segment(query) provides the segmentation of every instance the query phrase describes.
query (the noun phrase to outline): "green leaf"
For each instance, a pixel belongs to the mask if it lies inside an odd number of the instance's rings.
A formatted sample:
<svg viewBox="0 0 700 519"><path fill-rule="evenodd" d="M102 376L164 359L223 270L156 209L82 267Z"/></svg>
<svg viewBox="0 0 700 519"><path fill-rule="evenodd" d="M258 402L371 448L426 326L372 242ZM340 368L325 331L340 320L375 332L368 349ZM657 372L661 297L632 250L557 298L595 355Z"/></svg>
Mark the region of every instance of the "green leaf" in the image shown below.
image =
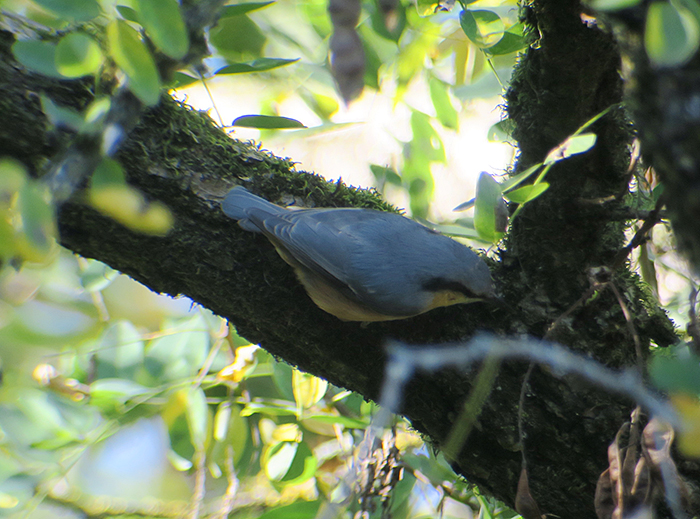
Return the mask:
<svg viewBox="0 0 700 519"><path fill-rule="evenodd" d="M365 429L369 424L369 420L365 420L357 419L345 416L326 414L322 415L318 414L304 416L304 420L320 422L327 424L333 424L342 425L343 427L350 428Z"/></svg>
<svg viewBox="0 0 700 519"><path fill-rule="evenodd" d="M274 481L280 481L288 472L296 455L299 445L297 442L292 442L284 441L268 446L263 455L262 462L264 466L265 473L269 480Z"/></svg>
<svg viewBox="0 0 700 519"><path fill-rule="evenodd" d="M80 284L87 292L99 292L111 284L113 280L117 278L120 273L100 261L87 259L88 265L80 274Z"/></svg>
<svg viewBox="0 0 700 519"><path fill-rule="evenodd" d="M484 50L487 55L494 56L505 55L520 51L527 47L527 43L524 37L524 23L518 23L509 28L503 33L503 37L494 45Z"/></svg>
<svg viewBox="0 0 700 519"><path fill-rule="evenodd" d="M374 176L378 183L383 184L382 183L386 182L393 185L400 186L402 185L402 181L400 176L398 174L393 168L381 166L374 164L370 164L370 170Z"/></svg>
<svg viewBox="0 0 700 519"><path fill-rule="evenodd" d="M196 76L180 71L174 73L172 82L168 85L174 89L180 89L195 83L195 82L200 81L200 78Z"/></svg>
<svg viewBox="0 0 700 519"><path fill-rule="evenodd" d="M40 95L42 110L52 124L59 128L67 128L75 131L79 131L83 125L84 120L80 113L72 109L55 104L50 98L44 95Z"/></svg>
<svg viewBox="0 0 700 519"><path fill-rule="evenodd" d="M544 165L549 165L568 158L574 155L586 152L592 148L595 144L597 139L596 134L588 132L569 137L561 144L549 152L544 161Z"/></svg>
<svg viewBox="0 0 700 519"><path fill-rule="evenodd" d="M210 30L210 42L226 59L232 62L239 62L251 57L258 58L261 54L267 38L257 25L246 15L241 15L220 19L216 27Z"/></svg>
<svg viewBox="0 0 700 519"><path fill-rule="evenodd" d="M154 105L158 103L161 87L158 73L152 55L141 40L137 31L129 26L127 22L120 20L116 20L107 27L107 36L110 53L115 62L124 72L128 76L130 89L145 105Z"/></svg>
<svg viewBox="0 0 700 519"><path fill-rule="evenodd" d="M257 399L252 402L242 402L245 406L241 412L241 416L246 417L256 414L265 414L273 416L293 416L297 414L297 410L296 405L292 402L279 400L275 401L262 399Z"/></svg>
<svg viewBox="0 0 700 519"><path fill-rule="evenodd" d="M191 440L197 450L203 449L207 438L207 434L209 417L208 407L205 394L201 387L195 387L188 391L186 409L186 417Z"/></svg>
<svg viewBox="0 0 700 519"><path fill-rule="evenodd" d="M101 11L99 3L95 0L35 0L36 3L62 18L65 18L73 22L86 22L100 15Z"/></svg>
<svg viewBox="0 0 700 519"><path fill-rule="evenodd" d="M14 196L28 180L28 176L24 165L18 161L7 157L0 158L0 212L8 209Z"/></svg>
<svg viewBox="0 0 700 519"><path fill-rule="evenodd" d="M503 192L507 192L524 181L537 172L542 165L542 163L538 163L531 166L524 171L510 178L506 181L501 184L501 188Z"/></svg>
<svg viewBox="0 0 700 519"><path fill-rule="evenodd" d="M50 77L63 78L64 76L57 70L55 62L56 45L50 42L34 40L21 40L14 43L12 47L13 54L19 63L32 70Z"/></svg>
<svg viewBox="0 0 700 519"><path fill-rule="evenodd" d="M267 2L255 2L241 3L233 5L227 5L221 10L220 19L237 16L263 8L275 3L274 1L269 1Z"/></svg>
<svg viewBox="0 0 700 519"><path fill-rule="evenodd" d="M121 186L126 185L125 175L121 166L115 159L104 158L96 168L91 178L91 187L96 189L116 185Z"/></svg>
<svg viewBox="0 0 700 519"><path fill-rule="evenodd" d="M97 368L97 378L118 378L131 379L144 360L144 345L139 332L129 321L117 321L108 327L103 333L99 340L99 344L96 350L95 357Z"/></svg>
<svg viewBox="0 0 700 519"><path fill-rule="evenodd" d="M489 10L463 10L460 14L460 24L467 37L477 46L481 48L488 48L493 46L501 40L505 31L505 25L497 13Z"/></svg>
<svg viewBox="0 0 700 519"><path fill-rule="evenodd" d="M145 360L145 366L148 372L159 382L177 380L195 375L203 363L209 351L209 335L201 314L196 314L191 317L166 322L163 327L163 333L148 344Z"/></svg>
<svg viewBox="0 0 700 519"><path fill-rule="evenodd" d="M140 23L137 11L129 6L121 5L116 5L116 9L118 12L125 20L136 23Z"/></svg>
<svg viewBox="0 0 700 519"><path fill-rule="evenodd" d="M65 35L59 42L56 48L55 61L57 70L63 75L70 78L76 78L94 74L100 69L104 58L97 42L92 38L85 34L77 32L73 32Z"/></svg>
<svg viewBox="0 0 700 519"><path fill-rule="evenodd" d="M130 380L118 378L110 378L97 380L90 385L90 405L97 407L106 415L123 415L123 408L124 404L136 396L147 395L153 393L153 389L148 388Z"/></svg>
<svg viewBox="0 0 700 519"><path fill-rule="evenodd" d="M140 23L144 26L149 36L158 48L170 57L177 60L183 58L189 49L189 37L182 16L178 0L136 0L135 5Z"/></svg>
<svg viewBox="0 0 700 519"><path fill-rule="evenodd" d="M216 441L220 442L225 440L227 435L232 413L231 404L228 400L220 404L217 409L214 420L213 437Z"/></svg>
<svg viewBox="0 0 700 519"><path fill-rule="evenodd" d="M594 9L600 11L613 11L627 8L632 7L639 4L642 0L589 0L589 5Z"/></svg>
<svg viewBox="0 0 700 519"><path fill-rule="evenodd" d="M314 476L318 467L317 461L312 452L306 443L304 442L298 444L295 455L287 471L279 481L287 485L296 485L308 480Z"/></svg>
<svg viewBox="0 0 700 519"><path fill-rule="evenodd" d="M524 186L508 192L504 195L509 201L520 204L523 204L532 200L538 197L548 189L549 185L547 182L539 182L541 183Z"/></svg>
<svg viewBox="0 0 700 519"><path fill-rule="evenodd" d="M444 163L446 159L444 146L439 134L435 129L431 123L431 118L424 113L414 109L411 114L411 118L410 122L413 138L411 142L414 155L419 154L426 160L430 162L439 162ZM430 178L432 183L432 175Z"/></svg>
<svg viewBox="0 0 700 519"><path fill-rule="evenodd" d="M265 71L285 66L292 63L299 61L299 58L295 59L267 58L260 58L250 62L235 63L222 68L218 70L214 73L214 76L233 74L258 72Z"/></svg>
<svg viewBox="0 0 700 519"><path fill-rule="evenodd" d="M649 371L650 376L655 385L664 391L676 393L684 393L694 395L700 394L700 358L691 352L686 348L677 348L677 357L671 357L659 355L653 357L650 364Z"/></svg>
<svg viewBox="0 0 700 519"><path fill-rule="evenodd" d="M22 225L22 233L27 246L25 258L29 261L44 261L54 245L57 232L53 206L48 202L45 190L36 182L27 182L18 190L18 207Z"/></svg>
<svg viewBox="0 0 700 519"><path fill-rule="evenodd" d="M233 121L232 126L263 129L292 129L307 128L302 123L294 119L278 116L256 115L240 116Z"/></svg>
<svg viewBox="0 0 700 519"><path fill-rule="evenodd" d="M515 129L515 124L512 119L506 118L491 126L488 132L487 137L490 142L513 142L512 134Z"/></svg>
<svg viewBox="0 0 700 519"><path fill-rule="evenodd" d="M424 17L433 15L438 12L439 12L441 4L438 0L416 0L416 8L419 16Z"/></svg>
<svg viewBox="0 0 700 519"><path fill-rule="evenodd" d="M476 196L474 212L474 225L476 230L483 239L491 243L496 243L504 234L497 229L497 205L502 202L502 197L501 186L488 174L482 171L477 183Z"/></svg>
<svg viewBox="0 0 700 519"><path fill-rule="evenodd" d="M432 77L429 82L430 96L434 107L436 111L436 115L441 124L445 127L457 131L459 124L458 114L451 101L447 86L445 83L434 77Z"/></svg>
<svg viewBox="0 0 700 519"><path fill-rule="evenodd" d="M258 517L258 519L308 519L314 517L316 517L321 505L321 501L312 501L298 500L291 504L270 509Z"/></svg>
<svg viewBox="0 0 700 519"><path fill-rule="evenodd" d="M650 4L647 13L644 37L645 50L653 64L660 66L672 67L681 65L688 61L696 52L700 44L700 27L696 18L689 10L682 6L667 2L654 1Z"/></svg>

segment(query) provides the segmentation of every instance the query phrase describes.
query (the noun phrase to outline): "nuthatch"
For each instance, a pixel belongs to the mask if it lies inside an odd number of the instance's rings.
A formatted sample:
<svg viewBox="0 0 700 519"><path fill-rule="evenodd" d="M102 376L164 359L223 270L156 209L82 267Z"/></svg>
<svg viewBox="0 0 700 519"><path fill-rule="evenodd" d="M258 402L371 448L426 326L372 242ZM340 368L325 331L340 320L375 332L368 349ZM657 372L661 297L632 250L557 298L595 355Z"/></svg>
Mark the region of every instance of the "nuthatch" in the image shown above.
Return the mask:
<svg viewBox="0 0 700 519"><path fill-rule="evenodd" d="M238 222L244 230L264 234L272 243L281 257L293 268L308 294L318 307L344 321L381 321L408 318L439 307L494 298L494 291L490 272L485 262L469 248L441 234L398 214L359 208L332 208L289 210L266 201L239 186L232 189L221 204L225 214Z"/></svg>

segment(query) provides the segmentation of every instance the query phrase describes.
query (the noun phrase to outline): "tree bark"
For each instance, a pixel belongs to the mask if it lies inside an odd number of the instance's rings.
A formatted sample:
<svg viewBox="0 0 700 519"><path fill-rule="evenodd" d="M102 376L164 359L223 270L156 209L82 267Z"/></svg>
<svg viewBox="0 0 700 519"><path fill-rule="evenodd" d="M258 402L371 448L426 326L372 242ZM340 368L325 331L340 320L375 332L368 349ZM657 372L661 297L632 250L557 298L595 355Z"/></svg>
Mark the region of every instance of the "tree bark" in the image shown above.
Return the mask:
<svg viewBox="0 0 700 519"><path fill-rule="evenodd" d="M408 320L362 325L342 322L317 308L266 239L243 231L221 213L218 203L231 186L239 183L277 203L295 196L306 205L389 208L372 193L356 190L295 169L292 163L225 135L207 116L167 98L147 112L118 154L130 182L149 198L166 204L175 216L175 226L165 238L145 235L126 228L93 210L78 193L58 209L61 244L79 254L103 261L158 292L189 297L232 322L240 334L297 367L376 400L387 361L383 346L389 338L417 345L464 340L481 330L508 336L522 334L539 337L588 290L590 268L610 265L624 241L620 202L592 205L585 201L620 195L626 188L628 125L619 109L594 127L599 139L595 151L556 165L548 176L551 188L516 219L498 261L491 264L494 278L510 309L477 304L439 309ZM619 58L612 37L580 21L578 1L554 0L528 11L528 22L542 34L538 47L530 47L520 64L507 98L510 117L516 120L521 169L544 158L547 152L592 116L620 99ZM607 465L606 448L635 405L572 378L557 378L545 370L534 370L524 409L530 488L544 513L573 518L594 518L593 499L597 478ZM81 107L89 100L89 93L80 82L48 80L27 72L14 62L8 50L12 37L0 32L0 116L14 127L0 129L0 154L18 158L33 171L41 172L47 160L56 156L69 135L52 130L42 114L36 92ZM505 363L468 441L453 463L456 471L508 504L514 505L523 448L516 429L519 399L526 363ZM637 359L621 307L609 289L585 302L559 323L552 338L611 367L633 366ZM438 448L444 442L470 391L477 369L418 375L406 387L401 413ZM671 324L638 278L623 265L612 271L615 284L634 316L634 327L646 351L651 341L663 347L677 340ZM700 469L688 462L682 467L687 478L700 483Z"/></svg>

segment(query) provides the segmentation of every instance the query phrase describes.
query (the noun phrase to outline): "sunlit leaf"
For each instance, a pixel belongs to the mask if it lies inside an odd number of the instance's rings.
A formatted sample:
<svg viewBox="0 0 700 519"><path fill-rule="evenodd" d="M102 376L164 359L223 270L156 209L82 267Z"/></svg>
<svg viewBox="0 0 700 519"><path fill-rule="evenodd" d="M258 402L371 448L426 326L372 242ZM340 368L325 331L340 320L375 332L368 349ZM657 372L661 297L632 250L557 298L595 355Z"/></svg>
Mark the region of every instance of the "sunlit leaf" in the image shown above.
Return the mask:
<svg viewBox="0 0 700 519"><path fill-rule="evenodd" d="M56 48L55 59L57 71L66 77L75 78L95 74L101 66L103 61L103 56L98 44L94 39L85 34L77 32L73 32L65 35L59 42Z"/></svg>
<svg viewBox="0 0 700 519"><path fill-rule="evenodd" d="M656 65L671 67L681 65L690 59L697 51L700 44L700 28L698 20L689 10L678 4L667 2L655 1L650 4L647 13L644 37L645 49L651 61Z"/></svg>
<svg viewBox="0 0 700 519"><path fill-rule="evenodd" d="M297 500L294 503L269 509L256 519L307 519L312 517L316 517L321 505L322 501L313 501Z"/></svg>
<svg viewBox="0 0 700 519"><path fill-rule="evenodd" d="M295 59L267 58L260 58L250 62L235 63L222 68L218 70L214 73L215 76L231 74L248 73L265 71L281 67L299 61L299 58Z"/></svg>
<svg viewBox="0 0 700 519"><path fill-rule="evenodd" d="M173 217L168 207L157 201L148 203L138 190L126 184L121 166L115 161L111 159L103 159L96 169L91 179L91 186L88 199L95 209L123 224L135 230L149 234L160 235L167 234L173 223Z"/></svg>
<svg viewBox="0 0 700 519"><path fill-rule="evenodd" d="M182 16L178 0L136 0L135 5L138 15L139 22L143 25L151 39L160 50L173 59L180 59L185 56L189 48L189 37Z"/></svg>
<svg viewBox="0 0 700 519"><path fill-rule="evenodd" d="M306 373L294 369L292 377L292 385L294 397L297 404L301 409L306 409L311 407L323 398L328 387L327 381Z"/></svg>
<svg viewBox="0 0 700 519"><path fill-rule="evenodd" d="M237 384L253 371L257 365L256 353L259 348L255 345L247 345L236 348L234 362L228 365L219 371L216 376L217 380L226 381Z"/></svg>
<svg viewBox="0 0 700 519"><path fill-rule="evenodd" d="M15 243L20 254L26 261L42 263L48 260L55 248L56 244L57 229L55 219L54 210L43 187L36 183L30 182L23 185L18 192L17 206L20 224L17 228L19 234Z"/></svg>
<svg viewBox="0 0 700 519"><path fill-rule="evenodd" d="M268 1L266 2L254 2L240 3L233 5L228 5L224 7L221 11L220 18L225 18L234 16L238 16L250 12L266 7L274 3L274 1Z"/></svg>
<svg viewBox="0 0 700 519"><path fill-rule="evenodd" d="M536 198L542 194L548 189L549 185L547 182L539 182L541 183L529 185L507 192L505 196L509 201L521 204L528 202Z"/></svg>
<svg viewBox="0 0 700 519"><path fill-rule="evenodd" d="M232 126L244 127L262 129L292 129L307 128L302 123L294 119L280 116L254 115L248 115L236 118L233 122Z"/></svg>
<svg viewBox="0 0 700 519"><path fill-rule="evenodd" d="M457 111L452 104L447 86L445 83L436 78L432 77L429 82L430 96L435 109L437 118L444 127L454 130L458 130L459 122Z"/></svg>
<svg viewBox="0 0 700 519"><path fill-rule="evenodd" d="M466 35L474 44L481 48L488 48L493 46L501 40L504 34L505 26L498 14L489 10L463 10L460 14L460 24Z"/></svg>
<svg viewBox="0 0 700 519"><path fill-rule="evenodd" d="M400 186L402 183L401 177L398 174L393 168L381 166L374 164L370 164L370 170L379 184L386 182L393 185Z"/></svg>
<svg viewBox="0 0 700 519"><path fill-rule="evenodd" d="M312 452L306 443L299 443L294 457L287 471L279 481L289 485L297 485L306 481L314 476L318 467L318 464Z"/></svg>
<svg viewBox="0 0 700 519"><path fill-rule="evenodd" d="M214 418L213 437L216 441L224 441L227 435L232 411L231 410L231 402L226 401L219 404Z"/></svg>
<svg viewBox="0 0 700 519"><path fill-rule="evenodd" d="M110 53L115 62L124 72L128 76L130 89L145 105L153 105L157 103L160 95L160 82L158 72L150 52L140 38L138 32L122 20L116 20L107 27L107 36Z"/></svg>
<svg viewBox="0 0 700 519"><path fill-rule="evenodd" d="M635 6L641 2L641 0L589 0L589 4L593 9L601 11L613 11Z"/></svg>
<svg viewBox="0 0 700 519"><path fill-rule="evenodd" d="M491 126L488 132L487 137L490 142L512 142L512 134L515 128L515 124L512 119L506 118Z"/></svg>
<svg viewBox="0 0 700 519"><path fill-rule="evenodd" d="M439 11L441 5L439 0L416 0L416 7L417 11L420 16L429 16L434 14Z"/></svg>
<svg viewBox="0 0 700 519"><path fill-rule="evenodd" d="M89 292L97 292L102 290L111 284L113 280L117 278L120 273L100 261L87 259L88 265L80 274L80 284Z"/></svg>
<svg viewBox="0 0 700 519"><path fill-rule="evenodd" d="M487 55L494 56L506 55L525 49L528 44L524 37L524 23L519 23L505 30L502 38L494 45L484 50Z"/></svg>
<svg viewBox="0 0 700 519"><path fill-rule="evenodd" d="M327 424L336 424L348 428L357 428L361 429L366 427L369 425L369 421L339 415L323 414L314 414L312 415L307 415L304 420L305 422L311 420Z"/></svg>
<svg viewBox="0 0 700 519"><path fill-rule="evenodd" d="M279 481L286 475L290 468L299 447L299 443L295 442L279 442L267 447L263 455L262 462L264 466L265 473L270 480L275 481Z"/></svg>
<svg viewBox="0 0 700 519"><path fill-rule="evenodd" d="M498 230L496 214L498 204L502 202L502 196L501 187L489 174L482 172L477 183L476 196L474 212L474 224L475 228L481 237L489 242L494 243L502 237L503 233Z"/></svg>
<svg viewBox="0 0 700 519"><path fill-rule="evenodd" d="M545 165L552 164L564 159L566 159L574 155L586 152L594 146L597 138L595 133L587 133L589 132L571 136L561 144L549 152L544 162Z"/></svg>
<svg viewBox="0 0 700 519"><path fill-rule="evenodd" d="M507 191L512 189L529 178L533 175L542 167L542 163L538 163L531 166L524 171L510 178L501 184L501 188L503 192L507 192Z"/></svg>
<svg viewBox="0 0 700 519"><path fill-rule="evenodd" d="M293 416L297 414L297 408L293 401L273 401L260 399L256 399L256 401L250 402L246 402L244 408L241 412L241 416L247 417L256 414L266 414L274 416Z"/></svg>
<svg viewBox="0 0 700 519"><path fill-rule="evenodd" d="M0 211L6 211L10 206L14 196L28 180L26 169L20 162L9 158L4 157L0 159Z"/></svg>
<svg viewBox="0 0 700 519"><path fill-rule="evenodd" d="M208 406L206 400L206 396L200 387L190 388L187 397L186 412L187 422L192 442L196 449L200 449L204 448L207 438L209 419Z"/></svg>
<svg viewBox="0 0 700 519"><path fill-rule="evenodd" d="M683 393L669 395L672 404L679 416L682 425L678 431L678 448L682 454L689 457L700 458L700 400L697 395L691 395Z"/></svg>

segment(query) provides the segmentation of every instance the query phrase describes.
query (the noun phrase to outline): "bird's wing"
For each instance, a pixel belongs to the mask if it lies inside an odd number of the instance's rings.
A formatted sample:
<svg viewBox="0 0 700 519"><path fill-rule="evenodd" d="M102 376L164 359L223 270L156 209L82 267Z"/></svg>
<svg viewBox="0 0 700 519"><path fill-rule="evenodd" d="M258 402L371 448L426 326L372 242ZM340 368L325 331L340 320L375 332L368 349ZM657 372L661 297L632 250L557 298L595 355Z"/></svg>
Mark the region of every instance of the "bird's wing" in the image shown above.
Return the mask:
<svg viewBox="0 0 700 519"><path fill-rule="evenodd" d="M303 265L322 275L332 278L347 286L354 292L358 292L356 269L356 259L359 252L372 255L372 249L376 244L363 238L363 234L357 232L357 228L372 225L382 214L367 210L346 208L328 210L320 209L288 211L282 214L271 214L254 209L248 210L248 218L268 236L283 246Z"/></svg>

